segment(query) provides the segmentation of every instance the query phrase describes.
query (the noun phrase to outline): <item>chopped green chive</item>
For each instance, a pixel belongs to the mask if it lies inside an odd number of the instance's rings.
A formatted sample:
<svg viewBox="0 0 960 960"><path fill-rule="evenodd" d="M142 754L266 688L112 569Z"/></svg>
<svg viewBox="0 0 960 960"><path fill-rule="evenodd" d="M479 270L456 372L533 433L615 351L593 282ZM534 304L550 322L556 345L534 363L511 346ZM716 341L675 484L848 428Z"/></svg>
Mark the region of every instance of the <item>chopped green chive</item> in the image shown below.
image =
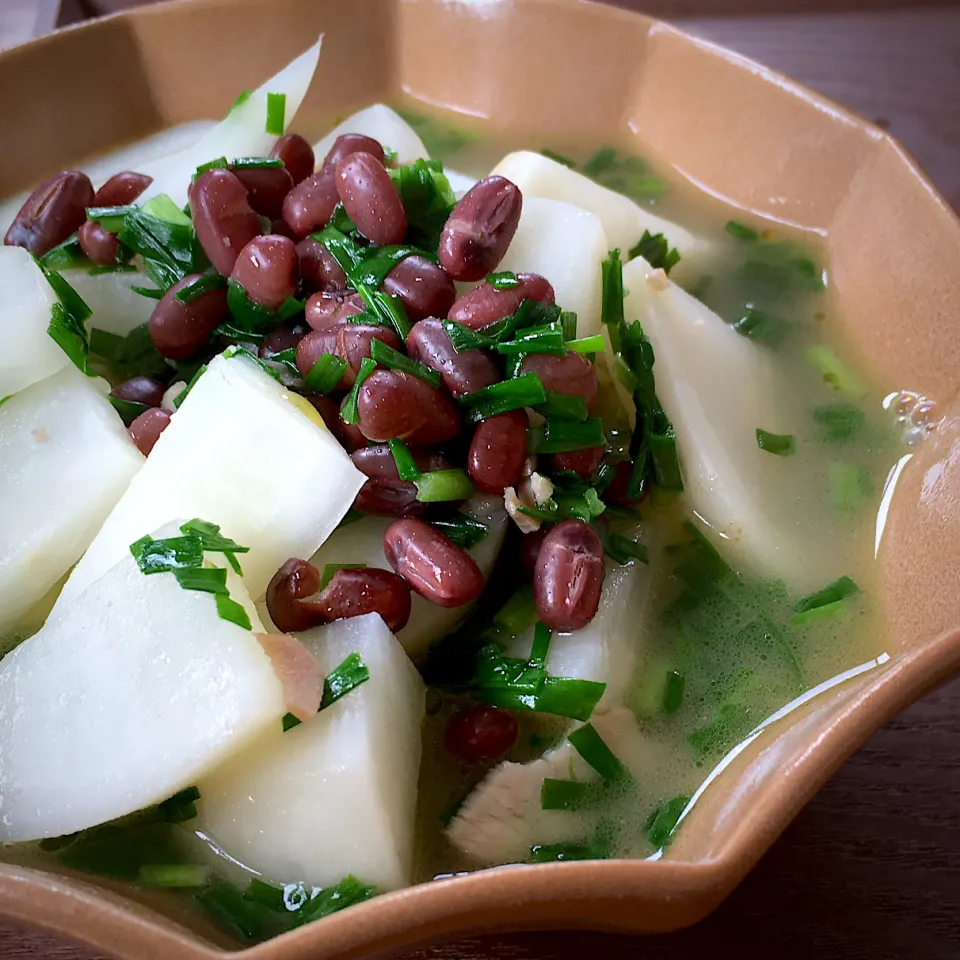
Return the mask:
<svg viewBox="0 0 960 960"><path fill-rule="evenodd" d="M568 740L580 756L606 781L615 781L628 779L630 775L626 768L610 749L591 723L588 723L569 734Z"/></svg>
<svg viewBox="0 0 960 960"><path fill-rule="evenodd" d="M817 407L813 409L812 414L813 419L820 429L822 441L830 443L842 443L848 441L858 434L864 425L865 419L864 413L857 407L845 404L837 404Z"/></svg>
<svg viewBox="0 0 960 960"><path fill-rule="evenodd" d="M130 549L142 574L149 575L173 571L179 569L201 567L203 562L203 548L201 538L194 536L183 536L157 540L147 536L131 545Z"/></svg>
<svg viewBox="0 0 960 960"><path fill-rule="evenodd" d="M622 269L622 263L619 249L615 249L610 252L609 256L602 264L602 283L601 322L611 328L611 339L615 330L619 330L624 325Z"/></svg>
<svg viewBox="0 0 960 960"><path fill-rule="evenodd" d="M844 463L831 463L829 467L829 481L832 495L835 506L840 512L846 512L854 510L873 494L873 485L866 469L860 465Z"/></svg>
<svg viewBox="0 0 960 960"><path fill-rule="evenodd" d="M128 425L139 416L151 408L146 404L134 401L130 401L112 396L108 398L111 404L118 412L126 425Z"/></svg>
<svg viewBox="0 0 960 960"><path fill-rule="evenodd" d="M537 622L538 617L532 587L525 584L518 589L503 605L493 617L493 623L497 628L498 634L513 637L518 636Z"/></svg>
<svg viewBox="0 0 960 960"><path fill-rule="evenodd" d="M618 533L610 533L606 539L605 544L605 554L619 564L624 565L636 560L649 565L649 552L646 546L638 541L634 541Z"/></svg>
<svg viewBox="0 0 960 960"><path fill-rule="evenodd" d="M322 231L312 234L311 238L322 244L326 248L349 277L358 266L364 261L365 251L354 241L347 237L344 233L332 226L327 226Z"/></svg>
<svg viewBox="0 0 960 960"><path fill-rule="evenodd" d="M252 625L248 614L242 605L227 595L217 594L215 598L218 612L220 618L233 623L248 631L252 629Z"/></svg>
<svg viewBox="0 0 960 960"><path fill-rule="evenodd" d="M200 799L201 795L199 790L195 785L186 788L159 804L157 808L158 817L162 820L171 823L177 823L186 822L197 817L196 801Z"/></svg>
<svg viewBox="0 0 960 960"><path fill-rule="evenodd" d="M98 222L105 230L111 233L118 233L122 227L126 216L134 212L138 209L135 205L121 205L119 206L97 207L87 208L87 219Z"/></svg>
<svg viewBox="0 0 960 960"><path fill-rule="evenodd" d="M519 331L514 340L497 343L496 350L499 354L506 355L548 354L561 355L565 352L562 326L558 320L541 326L529 327Z"/></svg>
<svg viewBox="0 0 960 960"><path fill-rule="evenodd" d="M663 233L652 234L646 229L640 240L628 253L628 260L639 256L648 262L654 269L661 268L668 274L675 265L681 260L681 256L675 248L671 248Z"/></svg>
<svg viewBox="0 0 960 960"><path fill-rule="evenodd" d="M286 93L267 93L267 98L265 132L273 136L283 136L285 124Z"/></svg>
<svg viewBox="0 0 960 960"><path fill-rule="evenodd" d="M341 410L341 419L346 423L355 425L358 421L358 399L360 389L365 381L376 369L376 362L365 356L361 362L361 366L356 378L355 382L348 395L347 400Z"/></svg>
<svg viewBox="0 0 960 960"><path fill-rule="evenodd" d="M792 626L804 626L810 623L830 619L839 615L847 608L842 599L829 603L794 614L789 621Z"/></svg>
<svg viewBox="0 0 960 960"><path fill-rule="evenodd" d="M320 710L325 709L365 682L370 679L370 671L358 653L350 653L325 679Z"/></svg>
<svg viewBox="0 0 960 960"><path fill-rule="evenodd" d="M747 338L772 348L780 346L790 333L790 324L780 318L769 313L752 307L747 307L739 318L732 325L736 332Z"/></svg>
<svg viewBox="0 0 960 960"><path fill-rule="evenodd" d="M545 670L545 665L552 637L552 633L545 623L537 622L534 631L534 638L528 663L529 668L537 670Z"/></svg>
<svg viewBox="0 0 960 960"><path fill-rule="evenodd" d="M184 304L189 303L207 293L225 288L227 284L224 278L218 274L212 273L199 276L176 292L175 299Z"/></svg>
<svg viewBox="0 0 960 960"><path fill-rule="evenodd" d="M751 242L759 239L759 233L755 230L735 220L729 220L725 226L726 232L737 239L746 242Z"/></svg>
<svg viewBox="0 0 960 960"><path fill-rule="evenodd" d="M489 274L486 278L486 282L491 285L494 289L501 290L506 290L518 287L520 282L515 273L508 270Z"/></svg>
<svg viewBox="0 0 960 960"><path fill-rule="evenodd" d="M190 864L145 864L140 867L136 878L137 882L146 886L180 888L196 888L203 887L209 880L211 871L209 867Z"/></svg>
<svg viewBox="0 0 960 960"><path fill-rule="evenodd" d="M799 613L827 605L844 599L859 592L859 586L848 576L844 575L830 584L811 594L805 596L797 602L795 609Z"/></svg>
<svg viewBox="0 0 960 960"><path fill-rule="evenodd" d="M583 173L587 176L592 178L609 171L614 167L617 161L617 151L611 147L602 147L597 150L588 160L583 167Z"/></svg>
<svg viewBox="0 0 960 960"><path fill-rule="evenodd" d="M606 687L605 683L549 676L544 678L539 689L532 693L516 689L491 687L478 690L478 697L484 702L509 709L530 710L585 721L590 718Z"/></svg>
<svg viewBox="0 0 960 960"><path fill-rule="evenodd" d="M671 839L681 815L688 805L690 797L678 796L668 801L661 806L653 817L647 832L648 840L655 848L659 849L667 845Z"/></svg>
<svg viewBox="0 0 960 960"><path fill-rule="evenodd" d="M412 164L389 171L400 195L407 215L407 240L429 251L437 251L441 231L456 202L453 192L440 164L419 159Z"/></svg>
<svg viewBox="0 0 960 960"><path fill-rule="evenodd" d="M243 157L239 158L234 158L229 164L229 169L256 169L279 168L284 166L283 161L277 158L259 157Z"/></svg>
<svg viewBox="0 0 960 960"><path fill-rule="evenodd" d="M582 342L576 339L578 319L576 313L571 311L562 311L560 315L560 321L564 340L568 349L572 349L578 352L599 352L603 350L602 337L600 338L601 342L600 350L595 351L579 350L571 344ZM591 338L584 338L585 341Z"/></svg>
<svg viewBox="0 0 960 960"><path fill-rule="evenodd" d="M226 585L227 570L223 568L186 568L176 569L172 571L181 587L184 589L229 596L229 592Z"/></svg>
<svg viewBox="0 0 960 960"><path fill-rule="evenodd" d="M433 517L427 521L454 543L465 549L469 549L481 541L489 531L486 524L462 514L454 514L447 517Z"/></svg>
<svg viewBox="0 0 960 960"><path fill-rule="evenodd" d="M573 420L580 422L587 421L588 411L585 398L580 395L565 394L547 390L546 392L547 398L545 402L537 405L536 409L543 417Z"/></svg>
<svg viewBox="0 0 960 960"><path fill-rule="evenodd" d="M207 368L207 364L202 364L196 371L186 386L173 400L174 407L178 410L188 396L191 391Z"/></svg>
<svg viewBox="0 0 960 960"><path fill-rule="evenodd" d="M855 373L839 359L829 347L822 345L817 345L807 349L806 354L807 359L820 373L824 381L838 391L857 399L863 398L867 391L863 383Z"/></svg>
<svg viewBox="0 0 960 960"><path fill-rule="evenodd" d="M781 435L757 428L756 433L757 446L762 450L780 456L794 455L796 448L796 443L793 435Z"/></svg>
<svg viewBox="0 0 960 960"><path fill-rule="evenodd" d="M228 111L228 115L241 106L252 96L252 90L243 90L237 97L231 106Z"/></svg>
<svg viewBox="0 0 960 960"><path fill-rule="evenodd" d="M333 391L339 383L348 365L345 361L333 354L325 353L314 364L305 378L305 386L313 393L326 395Z"/></svg>
<svg viewBox="0 0 960 960"><path fill-rule="evenodd" d="M442 324L444 331L450 339L455 350L459 353L473 349L491 348L496 344L491 338L454 321L443 320Z"/></svg>
<svg viewBox="0 0 960 960"><path fill-rule="evenodd" d="M602 353L606 349L602 335L597 334L592 336L578 339L566 340L564 345L566 349L582 354Z"/></svg>
<svg viewBox="0 0 960 960"><path fill-rule="evenodd" d="M547 158L563 165L569 168L573 169L576 165L574 161L558 153L547 148L542 148L540 151L541 155Z"/></svg>
<svg viewBox="0 0 960 960"><path fill-rule="evenodd" d="M606 439L600 418L590 418L582 422L565 419L549 419L542 429L528 429L528 435L532 441L533 452L540 454L559 453L604 446Z"/></svg>
<svg viewBox="0 0 960 960"><path fill-rule="evenodd" d="M365 884L349 874L334 886L326 888L305 902L293 915L293 922L295 926L313 922L331 915L336 912L365 901L376 895L377 891L376 887Z"/></svg>
<svg viewBox="0 0 960 960"><path fill-rule="evenodd" d="M51 269L59 271L75 268L89 267L91 262L82 252L79 247L78 234L74 232L71 236L50 250L40 258L41 264Z"/></svg>
<svg viewBox="0 0 960 960"><path fill-rule="evenodd" d="M231 277L227 282L227 304L236 328L241 331L259 334L268 332L276 326L279 318L274 311L251 299L244 288L238 281Z"/></svg>
<svg viewBox="0 0 960 960"><path fill-rule="evenodd" d="M572 781L549 778L545 778L541 786L540 805L542 810L555 810L582 811L596 806L603 796L603 784Z"/></svg>
<svg viewBox="0 0 960 960"><path fill-rule="evenodd" d="M439 388L441 384L441 373L416 361L380 340L375 338L371 342L371 356L373 360L387 368L399 370L411 374L426 382L435 389Z"/></svg>
<svg viewBox="0 0 960 960"><path fill-rule="evenodd" d="M473 485L464 469L456 468L423 473L413 481L417 488L417 500L423 502L437 502L468 499L473 493Z"/></svg>
<svg viewBox="0 0 960 960"><path fill-rule="evenodd" d="M350 278L356 285L363 285L373 290L377 290L394 267L409 256L416 255L432 261L436 260L436 256L411 245L390 245L368 248L360 264L352 270Z"/></svg>
<svg viewBox="0 0 960 960"><path fill-rule="evenodd" d="M387 442L394 459L400 479L406 481L415 481L421 478L421 473L409 448L403 440L398 438L391 438Z"/></svg>
<svg viewBox="0 0 960 960"><path fill-rule="evenodd" d="M130 288L133 292L141 296L151 299L158 300L162 299L165 291L162 289L156 288L148 288L136 285L132 285Z"/></svg>
<svg viewBox="0 0 960 960"><path fill-rule="evenodd" d="M85 328L82 322L78 322L60 303L53 303L51 310L51 317L48 327L47 333L57 344L80 371L86 373L87 369L88 342Z"/></svg>
<svg viewBox="0 0 960 960"><path fill-rule="evenodd" d="M529 406L535 406L546 401L546 393L538 376L531 372L520 376L467 394L460 399L461 405L465 408L468 421L472 423L503 413Z"/></svg>
<svg viewBox="0 0 960 960"><path fill-rule="evenodd" d="M663 712L669 714L676 713L682 705L685 682L684 675L674 669L667 673L663 696Z"/></svg>

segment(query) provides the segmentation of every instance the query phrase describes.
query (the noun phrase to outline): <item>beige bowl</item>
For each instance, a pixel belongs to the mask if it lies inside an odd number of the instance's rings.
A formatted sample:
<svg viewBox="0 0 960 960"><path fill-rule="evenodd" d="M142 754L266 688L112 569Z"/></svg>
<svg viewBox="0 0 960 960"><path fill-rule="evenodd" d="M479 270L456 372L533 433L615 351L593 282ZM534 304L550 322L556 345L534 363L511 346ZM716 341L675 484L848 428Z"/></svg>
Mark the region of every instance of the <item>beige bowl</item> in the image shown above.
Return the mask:
<svg viewBox="0 0 960 960"><path fill-rule="evenodd" d="M257 84L322 30L326 36L320 71L305 109L329 115L404 93L490 118L494 129L599 141L636 135L683 174L738 206L824 234L846 336L890 388L907 388L939 400L948 417L902 472L884 535L881 556L893 648L886 663L813 700L751 741L700 797L666 859L510 867L423 885L382 897L242 953L249 960L347 959L475 928L585 927L636 932L666 931L698 921L725 898L822 783L888 718L960 669L960 406L954 399L960 379L960 223L890 136L764 68L642 16L571 0L194 0L146 8L54 35L0 55L0 127L8 133L0 160L0 196L25 188L73 160L178 121L221 114L239 89ZM0 867L0 914L50 929L127 960L209 960L226 954L209 941L140 905L89 884L13 867Z"/></svg>

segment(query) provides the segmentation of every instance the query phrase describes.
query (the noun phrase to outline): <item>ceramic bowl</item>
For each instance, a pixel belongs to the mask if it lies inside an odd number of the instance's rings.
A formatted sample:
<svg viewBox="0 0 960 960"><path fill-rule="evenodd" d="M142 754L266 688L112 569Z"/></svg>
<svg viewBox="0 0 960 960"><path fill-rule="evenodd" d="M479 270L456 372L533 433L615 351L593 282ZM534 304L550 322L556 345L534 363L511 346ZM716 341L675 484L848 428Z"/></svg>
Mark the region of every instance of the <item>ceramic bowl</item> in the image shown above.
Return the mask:
<svg viewBox="0 0 960 960"><path fill-rule="evenodd" d="M35 41L0 55L0 127L8 133L0 161L0 196L20 190L78 158L187 119L221 115L239 90L259 83L321 31L327 36L307 109L329 116L405 94L489 120L494 131L534 134L558 143L576 136L589 143L633 137L710 193L758 214L784 220L824 237L844 335L885 384L938 399L946 420L901 471L880 547L892 648L883 664L805 704L749 741L698 799L667 857L658 861L621 861L509 867L431 883L384 896L241 953L246 960L344 960L476 928L589 928L639 932L668 931L701 919L725 898L823 782L888 718L960 669L960 404L953 401L960 379L960 222L891 136L759 65L642 16L575 0L193 0L140 9ZM200 934L104 888L24 869L0 866L0 914L55 931L125 960L215 960L226 952Z"/></svg>

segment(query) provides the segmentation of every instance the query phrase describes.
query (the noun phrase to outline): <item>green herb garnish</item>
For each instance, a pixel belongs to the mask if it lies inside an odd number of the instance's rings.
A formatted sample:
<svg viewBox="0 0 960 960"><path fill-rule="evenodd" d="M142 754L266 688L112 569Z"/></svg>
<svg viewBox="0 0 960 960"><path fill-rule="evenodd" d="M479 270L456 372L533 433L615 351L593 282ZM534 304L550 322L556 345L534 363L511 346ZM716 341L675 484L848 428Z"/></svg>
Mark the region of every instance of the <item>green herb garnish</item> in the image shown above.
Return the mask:
<svg viewBox="0 0 960 960"><path fill-rule="evenodd" d="M189 303L201 296L212 291L223 289L228 285L225 278L215 273L208 273L195 278L176 292L175 299L181 303Z"/></svg>
<svg viewBox="0 0 960 960"><path fill-rule="evenodd" d="M669 714L676 713L682 705L685 682L683 674L676 670L672 670L667 673L663 695L663 712Z"/></svg>
<svg viewBox="0 0 960 960"><path fill-rule="evenodd" d="M494 289L501 290L508 290L518 287L520 282L516 274L510 271L502 271L489 274L486 278L486 282L491 285Z"/></svg>
<svg viewBox="0 0 960 960"><path fill-rule="evenodd" d="M265 132L272 136L283 136L285 124L286 93L267 93L267 98Z"/></svg>
<svg viewBox="0 0 960 960"><path fill-rule="evenodd" d="M796 443L794 435L781 435L769 432L757 427L756 432L757 445L762 450L780 456L794 455L796 448Z"/></svg>
<svg viewBox="0 0 960 960"><path fill-rule="evenodd" d="M675 265L681 260L681 256L675 248L671 248L663 233L652 234L646 229L640 240L628 253L628 258L643 257L654 269L661 268L668 274Z"/></svg>
<svg viewBox="0 0 960 960"><path fill-rule="evenodd" d="M361 362L360 369L357 374L355 382L348 395L346 401L341 410L341 419L346 423L355 425L358 421L358 403L359 391L365 381L376 369L376 362L370 358L364 357Z"/></svg>
<svg viewBox="0 0 960 960"><path fill-rule="evenodd" d="M773 348L780 346L790 333L790 324L778 317L757 308L747 307L739 318L731 325L739 334L757 342Z"/></svg>
<svg viewBox="0 0 960 960"><path fill-rule="evenodd" d="M681 815L689 803L690 798L685 796L678 796L664 803L653 816L647 831L648 840L655 848L659 849L667 845L670 841L676 828Z"/></svg>
<svg viewBox="0 0 960 960"><path fill-rule="evenodd" d="M304 381L307 389L316 394L328 394L334 390L340 382L348 366L347 362L333 354L325 353L312 366Z"/></svg>
<svg viewBox="0 0 960 960"><path fill-rule="evenodd" d="M735 220L729 220L725 226L726 232L737 239L746 242L752 242L759 239L759 233L755 230Z"/></svg>
<svg viewBox="0 0 960 960"><path fill-rule="evenodd" d="M630 775L626 768L616 757L591 724L588 723L569 734L568 740L580 756L606 781L615 781L629 779Z"/></svg>
<svg viewBox="0 0 960 960"><path fill-rule="evenodd" d="M427 383L434 389L438 389L441 384L441 373L411 358L378 339L374 338L371 342L371 356L374 361L389 369L394 369L411 374Z"/></svg>
<svg viewBox="0 0 960 960"><path fill-rule="evenodd" d="M604 446L606 439L600 418L590 418L580 422L574 420L554 418L547 421L543 428L528 428L529 442L533 452L540 454L559 453Z"/></svg>
<svg viewBox="0 0 960 960"><path fill-rule="evenodd" d="M538 376L531 372L510 380L495 384L467 394L460 398L460 404L465 409L467 419L471 424L496 415L529 406L534 406L546 402L546 393Z"/></svg>
<svg viewBox="0 0 960 960"><path fill-rule="evenodd" d="M417 488L417 500L424 503L463 500L468 499L473 493L473 485L464 469L455 468L423 473L413 481Z"/></svg>
<svg viewBox="0 0 960 960"><path fill-rule="evenodd" d="M457 513L446 517L431 517L427 522L441 532L452 542L465 549L473 547L483 539L489 531L486 524L465 515Z"/></svg>
<svg viewBox="0 0 960 960"><path fill-rule="evenodd" d="M624 565L636 560L649 565L649 552L646 546L638 541L634 541L618 533L612 533L607 536L605 543L605 554L619 564Z"/></svg>
<svg viewBox="0 0 960 960"><path fill-rule="evenodd" d="M415 481L421 478L421 473L409 448L403 440L398 438L391 438L387 442L394 459L400 479L404 481Z"/></svg>
<svg viewBox="0 0 960 960"><path fill-rule="evenodd" d="M858 434L864 425L865 419L864 413L857 407L845 404L837 404L817 407L812 410L813 419L820 429L820 434L822 441L830 443L842 443L848 441Z"/></svg>

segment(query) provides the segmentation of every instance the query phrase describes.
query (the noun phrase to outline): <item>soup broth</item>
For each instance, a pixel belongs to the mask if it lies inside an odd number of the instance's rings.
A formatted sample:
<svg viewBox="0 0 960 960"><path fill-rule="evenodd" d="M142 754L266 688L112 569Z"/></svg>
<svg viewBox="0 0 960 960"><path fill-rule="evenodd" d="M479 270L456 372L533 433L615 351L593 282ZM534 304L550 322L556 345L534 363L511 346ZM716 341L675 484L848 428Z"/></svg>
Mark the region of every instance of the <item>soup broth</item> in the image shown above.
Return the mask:
<svg viewBox="0 0 960 960"><path fill-rule="evenodd" d="M623 701L640 724L643 775L614 778L601 788L556 797L554 809L577 825L561 843L537 842L523 859L536 862L579 858L668 856L672 831L697 790L724 755L773 713L813 688L889 650L875 550L882 527L877 514L889 473L911 444L921 441L933 417L929 402L872 380L842 338L821 238L729 208L646 156L637 142L590 144L490 137L483 125L428 111L418 102L397 105L419 133L432 157L470 178L482 178L508 152L521 149L541 151L689 230L708 250L694 268L676 271L684 289L771 353L780 391L790 402L789 436L771 432L768 450L788 463L788 479L771 522L792 533L807 559L799 583L738 568L703 535L710 517L693 518L684 493L655 489L639 506L646 554L623 561L648 564L649 596L642 622L629 625L636 659ZM429 688L421 772L414 876L420 882L482 866L451 843L446 830L473 789L501 762L530 763L564 742L573 724L541 713L519 712L520 736L511 751L488 764L465 766L444 747L449 720L472 699L460 690L478 649L493 636L505 642L514 656L529 657L531 638L511 638L494 617L516 592L520 534L513 528L476 612L431 651L421 667ZM209 922L210 912L231 937L257 940L276 931L269 924L240 927L214 902L198 904L193 890L145 893L115 861L117 847L155 845L160 862L171 843L198 865L208 862L203 846L213 839L194 836L189 819L148 815L138 823L93 829L82 837L6 847L3 858L57 872L100 873L125 892L175 915L217 940ZM242 885L249 876L226 848L219 868L232 883ZM641 252L656 266L671 254L651 238ZM284 897L305 896L293 876ZM808 599L830 585L833 592L825 601ZM308 137L330 126L320 122L303 130ZM765 431L764 410L756 410L756 428ZM624 521L612 508L606 519Z"/></svg>

